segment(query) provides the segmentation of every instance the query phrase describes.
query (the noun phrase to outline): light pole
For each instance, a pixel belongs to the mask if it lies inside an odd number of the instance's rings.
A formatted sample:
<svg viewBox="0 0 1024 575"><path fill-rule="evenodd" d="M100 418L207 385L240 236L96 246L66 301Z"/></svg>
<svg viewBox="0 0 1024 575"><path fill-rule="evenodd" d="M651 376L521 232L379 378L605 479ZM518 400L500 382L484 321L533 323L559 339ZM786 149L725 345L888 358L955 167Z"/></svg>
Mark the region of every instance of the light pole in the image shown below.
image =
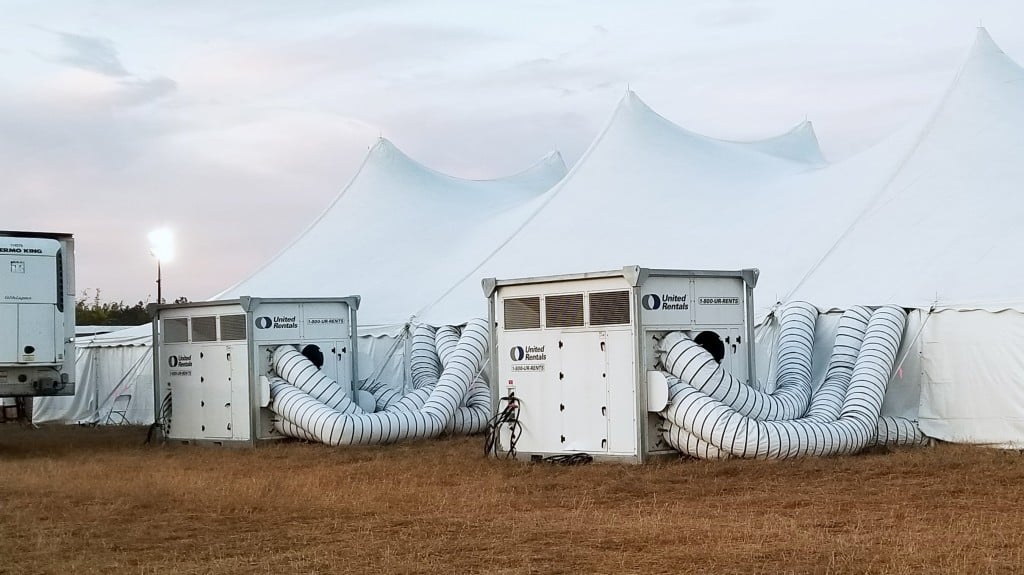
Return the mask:
<svg viewBox="0 0 1024 575"><path fill-rule="evenodd" d="M161 228L150 232L148 236L150 247L149 252L157 259L157 304L163 304L162 291L162 263L171 260L174 255L173 235L170 229L166 228Z"/></svg>

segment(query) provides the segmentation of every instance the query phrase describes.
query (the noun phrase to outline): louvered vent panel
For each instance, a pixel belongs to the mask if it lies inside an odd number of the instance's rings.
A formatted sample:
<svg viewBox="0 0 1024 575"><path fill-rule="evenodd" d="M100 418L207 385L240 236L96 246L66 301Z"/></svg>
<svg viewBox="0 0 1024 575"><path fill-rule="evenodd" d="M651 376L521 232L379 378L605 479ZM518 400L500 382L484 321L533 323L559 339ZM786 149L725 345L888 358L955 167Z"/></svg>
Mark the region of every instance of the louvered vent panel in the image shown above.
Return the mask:
<svg viewBox="0 0 1024 575"><path fill-rule="evenodd" d="M188 337L189 329L188 318L169 318L163 320L163 334L165 343L183 343L188 342Z"/></svg>
<svg viewBox="0 0 1024 575"><path fill-rule="evenodd" d="M220 332L222 341L242 340L246 340L246 314L232 315L220 316Z"/></svg>
<svg viewBox="0 0 1024 575"><path fill-rule="evenodd" d="M584 325L584 312L583 293L578 294L554 295L545 297L545 326L549 328L556 327L580 327Z"/></svg>
<svg viewBox="0 0 1024 575"><path fill-rule="evenodd" d="M629 324L631 316L630 309L630 299L628 291L618 291L614 292L590 293L590 326Z"/></svg>
<svg viewBox="0 0 1024 575"><path fill-rule="evenodd" d="M504 300L504 326L506 330L525 329L540 329L540 297L529 297L523 298L508 299Z"/></svg>
<svg viewBox="0 0 1024 575"><path fill-rule="evenodd" d="M216 316L207 316L205 317L193 317L191 323L192 342L196 342L217 341L216 326Z"/></svg>

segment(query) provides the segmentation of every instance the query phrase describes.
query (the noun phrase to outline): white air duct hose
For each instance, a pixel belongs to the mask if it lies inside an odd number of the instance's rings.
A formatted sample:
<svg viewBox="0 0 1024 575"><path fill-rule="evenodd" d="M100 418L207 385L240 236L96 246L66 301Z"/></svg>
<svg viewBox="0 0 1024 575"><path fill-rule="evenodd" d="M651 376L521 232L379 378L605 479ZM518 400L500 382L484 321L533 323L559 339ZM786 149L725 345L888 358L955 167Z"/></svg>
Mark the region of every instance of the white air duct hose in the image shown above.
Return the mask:
<svg viewBox="0 0 1024 575"><path fill-rule="evenodd" d="M341 413L362 413L361 409L343 387L325 374L308 359L290 345L281 345L276 348L272 354L271 359L274 370L281 378L271 378L271 384L285 382L290 383L327 407Z"/></svg>
<svg viewBox="0 0 1024 575"><path fill-rule="evenodd" d="M698 360L692 372L671 385L669 405L663 413L670 424L665 436L667 441L679 450L702 457L742 457L781 458L812 455L828 455L858 452L876 439L880 411L886 385L895 362L906 319L906 313L901 308L883 307L872 313L852 374L838 419L830 422L797 420L779 421L757 421L689 384L690 376L700 375L701 367ZM732 379L727 373L719 379Z"/></svg>
<svg viewBox="0 0 1024 575"><path fill-rule="evenodd" d="M284 433L291 432L300 437L332 445L389 443L400 440L435 437L443 431L453 417L462 399L481 370L488 351L488 326L485 320L473 320L467 324L447 366L421 409L412 411L383 412L370 414L343 413L329 407L295 385L304 382L274 380L271 384L272 409L284 420L278 428Z"/></svg>
<svg viewBox="0 0 1024 575"><path fill-rule="evenodd" d="M491 416L491 393L483 369L474 381L465 397L464 401L455 412L444 432L451 434L476 434L484 431ZM436 334L436 348L442 367L446 368L453 359L459 336L459 330L453 326L444 326L437 329Z"/></svg>
<svg viewBox="0 0 1024 575"><path fill-rule="evenodd" d="M862 344L864 335L871 312L862 306L846 311L840 320L835 341L824 381L811 398L803 420L826 422L836 420L839 416L856 359ZM780 346L779 373L800 373L810 379L811 354L808 346L785 346L791 350L799 350L801 353L781 353L785 340L801 339L809 333L803 328L799 334L787 333L787 327L783 325L780 329ZM721 459L729 456L676 425L672 432L673 436L669 442L688 455L705 459ZM679 378L669 377L670 387L679 382ZM783 310L781 317L792 317ZM676 346L689 345L676 342ZM680 392L682 388L673 388Z"/></svg>
<svg viewBox="0 0 1024 575"><path fill-rule="evenodd" d="M413 329L410 361L414 390L403 396L399 391L382 382L364 385L362 389L371 393L376 400L377 412L413 411L423 407L438 380L440 371L447 365L459 342L460 330L454 326L443 326L436 328L426 325L420 325ZM444 431L453 434L475 434L483 431L490 416L491 403L489 387L484 379L477 378Z"/></svg>
<svg viewBox="0 0 1024 575"><path fill-rule="evenodd" d="M854 368L862 347L872 310L858 306L845 311L840 319L824 381L813 395L807 410L803 417L805 421L831 422L839 418Z"/></svg>
<svg viewBox="0 0 1024 575"><path fill-rule="evenodd" d="M442 367L435 349L436 328L422 323L414 328L411 335L410 368L413 389L418 389L438 380L441 373Z"/></svg>
<svg viewBox="0 0 1024 575"><path fill-rule="evenodd" d="M874 445L926 445L930 440L920 429L916 421L903 417L883 416L879 418Z"/></svg>
<svg viewBox="0 0 1024 575"><path fill-rule="evenodd" d="M760 391L729 375L708 352L680 332L669 333L661 342L662 364L670 373L727 405L731 406L744 416L767 421L796 419L804 414L811 396L811 361L815 321L818 314L817 309L805 302L796 302L783 309L780 319L779 353L780 361L776 390L770 394Z"/></svg>
<svg viewBox="0 0 1024 575"><path fill-rule="evenodd" d="M460 332L458 328L454 326L443 326L436 329L433 351L436 357L440 362L441 367L447 365L453 354L457 345L460 336Z"/></svg>
<svg viewBox="0 0 1024 575"><path fill-rule="evenodd" d="M444 430L445 434L470 435L482 432L487 426L487 420L490 416L490 390L482 376L476 379ZM419 345L414 345L413 353L422 356L417 363L422 366L429 365L428 360L439 361L439 370L443 370L452 360L459 345L460 329L454 325L443 325L437 328L429 327L417 327L413 335L421 334ZM424 368L416 392L430 391L437 382L437 377ZM409 402L420 399L415 392L408 395L398 403L398 407L405 410L417 409L427 397L423 396L419 405L414 405ZM427 342L427 334L433 337L431 342Z"/></svg>

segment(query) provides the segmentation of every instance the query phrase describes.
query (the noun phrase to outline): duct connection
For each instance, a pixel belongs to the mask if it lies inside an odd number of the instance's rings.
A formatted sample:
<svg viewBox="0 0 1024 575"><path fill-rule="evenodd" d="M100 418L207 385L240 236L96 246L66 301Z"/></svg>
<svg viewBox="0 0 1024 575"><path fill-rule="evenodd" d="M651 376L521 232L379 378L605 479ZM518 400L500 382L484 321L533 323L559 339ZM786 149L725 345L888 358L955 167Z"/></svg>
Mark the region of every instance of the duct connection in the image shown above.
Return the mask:
<svg viewBox="0 0 1024 575"><path fill-rule="evenodd" d="M468 434L481 432L486 427L491 408L491 393L483 372L489 349L489 333L486 320L472 320L464 328L419 326L413 330L410 355L413 389L404 395L397 390L380 382L364 384L360 390L373 395L373 411L366 410L336 382L324 374L292 346L279 346L272 354L274 371L280 376L271 379L271 410L280 417L275 424L280 432L289 436L333 445L378 444L410 439L433 438L443 433Z"/></svg>
<svg viewBox="0 0 1024 575"><path fill-rule="evenodd" d="M873 311L863 307L852 308L842 315L823 384L812 394L811 365L817 309L806 302L794 302L781 311L776 390L772 393L762 392L729 375L708 352L680 332L670 333L661 341L659 355L664 369L669 372L669 401L662 414L668 424L663 436L675 449L694 457L710 459L733 458L780 458L852 454L874 444L895 445L923 444L927 440L913 420L879 415L887 384L895 364L906 321L906 314L901 308L886 306Z"/></svg>

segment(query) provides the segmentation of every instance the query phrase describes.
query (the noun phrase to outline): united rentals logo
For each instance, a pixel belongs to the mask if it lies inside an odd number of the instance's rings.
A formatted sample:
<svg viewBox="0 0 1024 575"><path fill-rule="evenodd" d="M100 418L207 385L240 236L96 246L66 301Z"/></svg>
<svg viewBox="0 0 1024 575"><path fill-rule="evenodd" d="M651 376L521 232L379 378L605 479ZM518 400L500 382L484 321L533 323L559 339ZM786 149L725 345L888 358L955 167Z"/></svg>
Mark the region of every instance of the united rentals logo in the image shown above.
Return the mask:
<svg viewBox="0 0 1024 575"><path fill-rule="evenodd" d="M646 294L641 299L641 304L644 309L649 311L664 310L689 310L688 294L677 295L679 294L664 294L660 295L654 294Z"/></svg>
<svg viewBox="0 0 1024 575"><path fill-rule="evenodd" d="M545 346L526 346L525 348L522 346L515 346L510 349L510 356L513 361L545 361L547 358L545 351Z"/></svg>
<svg viewBox="0 0 1024 575"><path fill-rule="evenodd" d="M298 327L297 316L260 316L255 319L255 326L259 329L266 329L270 328L279 329L290 329Z"/></svg>
<svg viewBox="0 0 1024 575"><path fill-rule="evenodd" d="M191 372L192 362L191 355L172 355L168 357L167 363L170 369L168 374L173 377L180 376L191 376Z"/></svg>
<svg viewBox="0 0 1024 575"><path fill-rule="evenodd" d="M542 362L546 360L545 346L513 346L510 350L509 355L514 363L511 367L511 371L516 372L543 372L545 368L544 363L518 363L523 361L532 362Z"/></svg>
<svg viewBox="0 0 1024 575"><path fill-rule="evenodd" d="M192 367L192 360L191 355L172 355L168 357L168 364L170 368L187 367Z"/></svg>

